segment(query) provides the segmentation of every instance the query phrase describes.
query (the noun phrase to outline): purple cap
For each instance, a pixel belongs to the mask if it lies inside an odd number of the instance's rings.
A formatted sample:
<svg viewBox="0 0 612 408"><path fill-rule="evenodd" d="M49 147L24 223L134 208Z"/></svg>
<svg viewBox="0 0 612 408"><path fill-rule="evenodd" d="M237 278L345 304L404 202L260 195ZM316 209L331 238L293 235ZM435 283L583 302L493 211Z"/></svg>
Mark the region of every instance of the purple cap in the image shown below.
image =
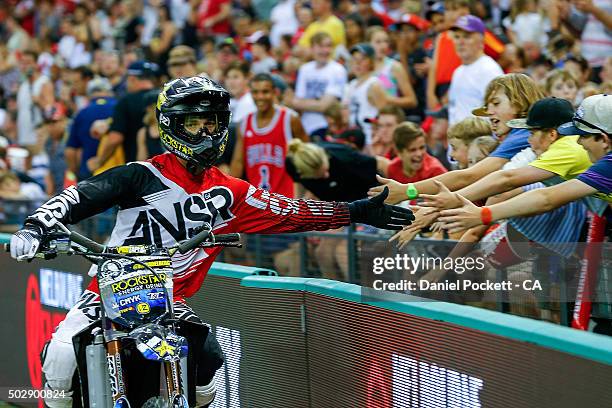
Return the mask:
<svg viewBox="0 0 612 408"><path fill-rule="evenodd" d="M486 27L481 19L473 15L466 15L458 18L452 28L453 29L457 29L468 32L472 33L477 32L484 35Z"/></svg>

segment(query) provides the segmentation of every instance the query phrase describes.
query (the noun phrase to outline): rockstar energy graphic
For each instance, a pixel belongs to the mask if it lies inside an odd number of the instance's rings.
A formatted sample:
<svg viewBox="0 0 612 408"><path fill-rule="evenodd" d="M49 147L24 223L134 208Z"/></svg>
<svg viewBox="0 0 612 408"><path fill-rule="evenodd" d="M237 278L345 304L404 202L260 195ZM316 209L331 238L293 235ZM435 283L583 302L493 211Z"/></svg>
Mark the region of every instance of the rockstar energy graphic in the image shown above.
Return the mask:
<svg viewBox="0 0 612 408"><path fill-rule="evenodd" d="M164 143L177 151L189 157L193 156L193 150L185 145L181 143L164 132L160 130L160 137Z"/></svg>
<svg viewBox="0 0 612 408"><path fill-rule="evenodd" d="M162 340L159 346L154 349L155 353L156 351L160 357L164 357L167 354L172 355L176 354L175 353L176 348L173 346L169 344L164 340Z"/></svg>
<svg viewBox="0 0 612 408"><path fill-rule="evenodd" d="M160 287L160 284L165 284L167 275L164 273L157 273L161 280L153 274L149 274L136 276L113 283L111 285L112 292L116 294L124 294L133 292L138 290L149 289L153 287Z"/></svg>

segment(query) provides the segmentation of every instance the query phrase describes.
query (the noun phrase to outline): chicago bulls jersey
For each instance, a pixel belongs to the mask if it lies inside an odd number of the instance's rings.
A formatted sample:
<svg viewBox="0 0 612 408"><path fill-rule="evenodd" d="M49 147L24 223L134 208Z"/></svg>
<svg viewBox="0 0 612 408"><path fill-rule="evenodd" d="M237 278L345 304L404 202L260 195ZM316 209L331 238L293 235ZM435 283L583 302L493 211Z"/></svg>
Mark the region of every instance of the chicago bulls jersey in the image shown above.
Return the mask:
<svg viewBox="0 0 612 408"><path fill-rule="evenodd" d="M108 246L147 244L169 247L194 235L197 228L206 222L211 224L215 233L276 233L334 229L351 223L347 203L339 203L305 200L295 200L257 188L244 181L226 175L213 166L196 177L188 172L173 155L167 153L155 157L147 162L138 162L116 167L67 189L44 204L30 217L50 228L57 222L72 224L117 205L119 209L115 225ZM199 289L210 266L222 248L203 249L197 248L185 254L175 254L173 258L174 270L174 292L177 299L190 297ZM97 283L95 279L87 289L97 291Z"/></svg>
<svg viewBox="0 0 612 408"><path fill-rule="evenodd" d="M292 139L291 122L291 117L297 114L288 108L281 106L276 106L274 116L268 125L263 128L257 126L256 112L249 114L241 125L243 140L246 175L246 179L257 187L272 192L281 194L293 198L293 181L285 170L285 159L288 142Z"/></svg>

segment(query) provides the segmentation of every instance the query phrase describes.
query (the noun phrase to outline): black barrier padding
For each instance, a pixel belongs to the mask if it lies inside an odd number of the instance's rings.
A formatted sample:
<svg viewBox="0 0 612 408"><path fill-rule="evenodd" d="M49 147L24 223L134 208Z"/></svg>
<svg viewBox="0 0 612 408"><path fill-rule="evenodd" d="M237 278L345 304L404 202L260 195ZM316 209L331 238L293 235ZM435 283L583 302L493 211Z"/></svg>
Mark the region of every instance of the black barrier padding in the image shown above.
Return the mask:
<svg viewBox="0 0 612 408"><path fill-rule="evenodd" d="M240 279L211 275L206 278L203 288L188 302L203 321L208 322L225 351L227 363L219 372L219 392L215 406L230 406L228 401L243 407L418 407L423 406L494 407L606 407L612 399L612 366L565 353L467 328L357 303L299 291L240 287ZM3 272L10 277L2 287L0 302L4 315L0 322L4 335L0 337L0 343L5 351L0 369L0 384L30 386L29 370L25 344L25 301L27 280L33 275L39 276L41 266L85 275L87 263L79 258L66 258L49 262L17 263L0 254ZM43 312L58 313L63 310L42 306ZM51 331L52 327L37 326L36 330ZM83 287L90 281L84 276ZM38 331L27 336L39 336Z"/></svg>
<svg viewBox="0 0 612 408"><path fill-rule="evenodd" d="M538 346L446 323L328 297L307 293L306 298L310 383L312 407L348 407L383 406L406 407L430 406L491 407L569 407L583 406L594 407L607 406L612 399L612 388L608 385L612 374L612 367ZM371 405L386 400L392 404Z"/></svg>
<svg viewBox="0 0 612 408"><path fill-rule="evenodd" d="M308 381L306 363L307 357L305 335L302 331L303 327L301 309L303 302L303 292L284 292L242 288L238 279L216 276L207 276L203 289L189 300L189 304L198 315L211 326L226 355L226 366L220 370L225 389L238 385L229 381L232 370L239 369L239 399L242 407L308 407ZM232 341L235 346L238 335L240 343L240 367L226 367L237 362L227 355L227 345L226 338L227 330L232 330Z"/></svg>
<svg viewBox="0 0 612 408"><path fill-rule="evenodd" d="M3 352L0 358L0 386L33 387L41 384L41 368L39 356L45 342L50 338L56 327L69 309L62 307L54 307L41 304L41 297L46 290L50 296L61 297L61 291L67 289L78 296L92 279L86 274L92 264L80 257L64 257L48 261L34 260L30 262L17 262L11 259L9 254L4 253L0 255L0 272L3 278L0 287L0 310L2 314L0 321L0 348ZM42 287L41 272L43 268L83 277L79 288L68 288Z"/></svg>
<svg viewBox="0 0 612 408"><path fill-rule="evenodd" d="M302 315L303 293L298 291L282 291L254 288L242 288L242 295L245 308L245 325L242 332L243 358L241 368L245 373L243 377L249 398L244 400L242 406L263 407L287 407L304 408L309 407L308 355L306 345L305 322Z"/></svg>

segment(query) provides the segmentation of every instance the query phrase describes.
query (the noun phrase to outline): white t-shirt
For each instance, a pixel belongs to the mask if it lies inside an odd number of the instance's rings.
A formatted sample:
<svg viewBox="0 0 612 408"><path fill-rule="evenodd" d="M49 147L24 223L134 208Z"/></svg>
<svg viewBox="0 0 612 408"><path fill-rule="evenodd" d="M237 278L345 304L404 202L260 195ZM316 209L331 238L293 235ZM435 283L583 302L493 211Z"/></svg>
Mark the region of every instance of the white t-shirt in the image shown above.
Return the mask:
<svg viewBox="0 0 612 408"><path fill-rule="evenodd" d="M319 99L325 95L333 95L340 100L343 96L347 81L347 72L345 68L335 61L331 61L322 67L318 67L316 61L312 61L305 64L299 69L296 84L295 97L305 99ZM306 132L310 134L318 129L327 128L327 123L322 113L305 111L301 116L303 126Z"/></svg>
<svg viewBox="0 0 612 408"><path fill-rule="evenodd" d="M537 157L533 150L529 147L522 150L513 156L510 161L503 165L502 170L511 170L520 168L525 167L535 160Z"/></svg>
<svg viewBox="0 0 612 408"><path fill-rule="evenodd" d="M270 41L273 47L279 47L282 35L287 34L293 35L297 31L299 24L294 11L296 0L284 0L278 2L271 11L270 20L272 23L270 34Z"/></svg>
<svg viewBox="0 0 612 408"><path fill-rule="evenodd" d="M269 73L277 68L278 64L276 60L272 57L269 56L264 59L259 61L254 61L251 66L251 71L254 75L262 73Z"/></svg>
<svg viewBox="0 0 612 408"><path fill-rule="evenodd" d="M31 84L27 80L22 82L19 88L17 96L17 105L18 109L17 116L17 136L19 144L24 146L36 144L37 139L36 130L36 126L42 122L42 114L41 109L32 102L32 97L40 95L43 85L50 80L46 76L42 75Z"/></svg>
<svg viewBox="0 0 612 408"><path fill-rule="evenodd" d="M91 62L91 53L87 51L84 44L77 41L75 37L65 35L60 40L58 44L58 54L66 61L69 68L73 69L83 65L89 65Z"/></svg>
<svg viewBox="0 0 612 408"><path fill-rule="evenodd" d="M541 14L534 12L532 13L525 13L517 15L514 21L511 21L510 17L506 17L503 22L504 27L508 28L513 31L517 38L519 45L523 45L526 42L532 42L540 45L540 47L545 47L548 41L548 37L546 33L550 30L550 21Z"/></svg>
<svg viewBox="0 0 612 408"><path fill-rule="evenodd" d="M372 138L372 128L371 123L364 122L366 119L375 118L378 114L378 109L370 103L368 96L368 92L371 86L375 83L380 83L379 79L375 76L371 77L359 84L357 79L352 80L349 84L343 101L349 108L349 122L351 126L358 126L364 133L366 146L371 144Z"/></svg>
<svg viewBox="0 0 612 408"><path fill-rule="evenodd" d="M604 63L606 58L612 55L612 30L605 27L603 23L591 14L589 14L588 19L581 36L581 53L589 63L591 67L601 67ZM593 0L595 6L602 9L607 13L612 13L612 0Z"/></svg>
<svg viewBox="0 0 612 408"><path fill-rule="evenodd" d="M471 116L471 111L483 104L486 88L490 81L498 76L503 75L503 70L490 56L484 55L471 64L459 66L454 72L452 78L448 94L449 96L449 125L452 125L466 118Z"/></svg>
<svg viewBox="0 0 612 408"><path fill-rule="evenodd" d="M248 92L241 97L237 99L233 97L230 101L230 109L232 113L232 122L237 124L243 121L247 116L249 114L256 111L257 109L251 94L252 93Z"/></svg>

